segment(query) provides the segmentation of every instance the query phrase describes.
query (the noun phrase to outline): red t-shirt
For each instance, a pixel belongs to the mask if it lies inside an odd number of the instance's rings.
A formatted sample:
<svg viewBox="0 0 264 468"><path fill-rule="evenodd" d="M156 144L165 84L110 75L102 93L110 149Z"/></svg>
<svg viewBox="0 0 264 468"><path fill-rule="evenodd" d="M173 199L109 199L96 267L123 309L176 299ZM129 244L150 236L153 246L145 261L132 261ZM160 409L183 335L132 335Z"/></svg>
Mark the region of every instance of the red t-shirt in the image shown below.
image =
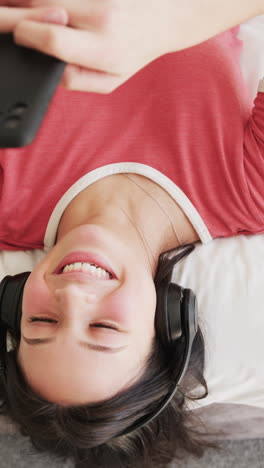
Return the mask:
<svg viewBox="0 0 264 468"><path fill-rule="evenodd" d="M241 73L239 59L242 43L236 36L236 29L216 36L200 45L178 52L164 56L147 66L114 92L108 95L76 92L58 88L38 135L33 143L24 148L0 150L0 249L42 248L46 229L53 210L65 192L82 177L104 167L108 168L104 175L131 170L143 174L150 167L150 176L168 190L186 213L197 229L202 241L207 241L212 238L264 232L264 96L262 92L258 93L252 115L250 100ZM120 165L126 162L131 165Z"/></svg>

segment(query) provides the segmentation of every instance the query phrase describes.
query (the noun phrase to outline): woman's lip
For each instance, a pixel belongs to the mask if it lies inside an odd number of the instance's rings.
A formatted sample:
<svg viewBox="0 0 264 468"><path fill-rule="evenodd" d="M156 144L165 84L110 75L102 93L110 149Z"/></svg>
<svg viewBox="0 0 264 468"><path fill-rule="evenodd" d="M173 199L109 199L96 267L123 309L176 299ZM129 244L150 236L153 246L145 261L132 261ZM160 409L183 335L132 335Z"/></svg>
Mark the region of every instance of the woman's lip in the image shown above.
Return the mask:
<svg viewBox="0 0 264 468"><path fill-rule="evenodd" d="M111 274L112 278L117 279L117 277L110 264L108 260L100 255L95 253L83 252L73 252L63 258L63 259L56 268L53 274L60 274L62 270L66 265L76 263L92 263L98 266L107 271Z"/></svg>

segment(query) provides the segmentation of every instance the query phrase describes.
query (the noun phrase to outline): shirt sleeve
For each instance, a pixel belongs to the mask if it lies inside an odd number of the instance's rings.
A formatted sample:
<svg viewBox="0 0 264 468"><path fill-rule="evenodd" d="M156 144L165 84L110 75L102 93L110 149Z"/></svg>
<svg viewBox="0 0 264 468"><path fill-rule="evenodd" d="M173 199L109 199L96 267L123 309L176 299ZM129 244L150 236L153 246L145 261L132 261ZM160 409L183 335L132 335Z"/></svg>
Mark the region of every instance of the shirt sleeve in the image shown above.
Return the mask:
<svg viewBox="0 0 264 468"><path fill-rule="evenodd" d="M245 173L247 178L248 188L256 209L255 216L259 218L263 223L264 217L264 78L260 81L257 96L255 99L252 114L245 128L244 145L244 165Z"/></svg>

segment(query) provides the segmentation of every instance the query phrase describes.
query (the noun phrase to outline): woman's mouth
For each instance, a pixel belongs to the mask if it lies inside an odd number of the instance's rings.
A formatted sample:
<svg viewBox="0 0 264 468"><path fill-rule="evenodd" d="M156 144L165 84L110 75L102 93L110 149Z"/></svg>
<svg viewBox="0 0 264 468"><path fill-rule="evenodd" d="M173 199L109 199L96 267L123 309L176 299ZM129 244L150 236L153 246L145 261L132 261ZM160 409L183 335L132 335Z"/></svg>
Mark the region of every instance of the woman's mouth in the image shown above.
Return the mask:
<svg viewBox="0 0 264 468"><path fill-rule="evenodd" d="M84 252L75 252L68 255L62 260L53 273L59 275L61 274L66 275L70 273L86 273L94 277L102 279L117 279L117 278L108 261L104 258L97 254Z"/></svg>
<svg viewBox="0 0 264 468"><path fill-rule="evenodd" d="M91 263L85 262L86 263L77 262L75 263L68 264L61 270L63 271L59 274L66 274L70 272L82 272L89 273L93 276L100 278L107 279L111 279L111 277L110 273L106 270L98 266Z"/></svg>

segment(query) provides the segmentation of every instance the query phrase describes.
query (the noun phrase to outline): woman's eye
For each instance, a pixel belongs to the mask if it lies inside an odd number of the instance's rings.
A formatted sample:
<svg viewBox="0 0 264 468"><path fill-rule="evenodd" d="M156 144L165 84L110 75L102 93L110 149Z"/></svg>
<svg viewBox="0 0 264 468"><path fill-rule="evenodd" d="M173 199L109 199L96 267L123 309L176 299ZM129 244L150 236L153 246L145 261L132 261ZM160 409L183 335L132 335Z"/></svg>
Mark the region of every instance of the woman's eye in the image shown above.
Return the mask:
<svg viewBox="0 0 264 468"><path fill-rule="evenodd" d="M104 323L95 323L90 325L91 327L100 328L104 328L111 329L117 331L118 331L118 328L113 325L108 324Z"/></svg>
<svg viewBox="0 0 264 468"><path fill-rule="evenodd" d="M55 320L44 317L37 317L31 316L29 319L30 322L38 322L36 321L42 322L53 323L57 323L57 321Z"/></svg>
<svg viewBox="0 0 264 468"><path fill-rule="evenodd" d="M31 316L29 319L30 322L40 322L53 323L57 323L57 321L56 320L44 317L39 317ZM118 331L118 328L113 325L104 323L95 323L90 325L90 326L96 328L104 328L111 329L117 331Z"/></svg>

